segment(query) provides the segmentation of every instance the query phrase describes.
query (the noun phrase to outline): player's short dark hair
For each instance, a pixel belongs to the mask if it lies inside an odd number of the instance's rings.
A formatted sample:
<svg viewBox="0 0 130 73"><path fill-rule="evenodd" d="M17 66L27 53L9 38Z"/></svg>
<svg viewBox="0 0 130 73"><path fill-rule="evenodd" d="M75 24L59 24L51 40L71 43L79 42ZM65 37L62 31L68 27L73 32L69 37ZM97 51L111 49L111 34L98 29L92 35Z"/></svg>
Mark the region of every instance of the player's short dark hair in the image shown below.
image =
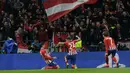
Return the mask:
<svg viewBox="0 0 130 73"><path fill-rule="evenodd" d="M67 37L66 40L71 40L71 37Z"/></svg>
<svg viewBox="0 0 130 73"><path fill-rule="evenodd" d="M109 36L109 32L108 31L104 31L102 34L105 36Z"/></svg>

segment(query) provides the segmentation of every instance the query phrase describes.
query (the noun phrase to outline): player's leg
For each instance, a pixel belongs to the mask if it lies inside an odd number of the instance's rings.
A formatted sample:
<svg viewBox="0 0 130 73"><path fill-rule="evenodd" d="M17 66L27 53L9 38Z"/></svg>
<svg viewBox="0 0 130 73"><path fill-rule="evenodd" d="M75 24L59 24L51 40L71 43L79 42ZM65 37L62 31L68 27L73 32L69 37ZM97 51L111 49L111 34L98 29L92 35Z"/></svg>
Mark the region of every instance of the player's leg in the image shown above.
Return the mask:
<svg viewBox="0 0 130 73"><path fill-rule="evenodd" d="M61 67L58 65L56 65L55 68L58 69Z"/></svg>
<svg viewBox="0 0 130 73"><path fill-rule="evenodd" d="M77 69L76 60L76 55L72 55L71 60L71 66L73 69Z"/></svg>
<svg viewBox="0 0 130 73"><path fill-rule="evenodd" d="M111 53L111 51L108 51L108 55L105 55L105 59L106 63L105 67L108 68L109 68L109 56Z"/></svg>
<svg viewBox="0 0 130 73"><path fill-rule="evenodd" d="M70 67L69 66L68 59L69 61L70 55L66 55L64 58L65 64L66 64L66 68Z"/></svg>
<svg viewBox="0 0 130 73"><path fill-rule="evenodd" d="M55 66L46 66L42 69L46 69L44 70L49 69L59 69L59 67Z"/></svg>
<svg viewBox="0 0 130 73"><path fill-rule="evenodd" d="M116 50L113 50L112 53L112 59L115 63L117 68L119 67L118 61L115 55L116 55Z"/></svg>
<svg viewBox="0 0 130 73"><path fill-rule="evenodd" d="M51 62L52 64L51 63L52 69L59 69L60 67L56 62L53 61Z"/></svg>
<svg viewBox="0 0 130 73"><path fill-rule="evenodd" d="M108 55L106 55L105 58L106 63L106 67L109 67L108 64L109 66L108 61L109 63Z"/></svg>
<svg viewBox="0 0 130 73"><path fill-rule="evenodd" d="M59 69L60 68L58 64L57 66L46 66L42 68L42 70L51 69Z"/></svg>
<svg viewBox="0 0 130 73"><path fill-rule="evenodd" d="M40 52L40 54L47 65L48 66L46 66L41 69L51 69L53 67L49 66L49 65L51 61L47 60L44 59L44 56L45 50L41 49Z"/></svg>
<svg viewBox="0 0 130 73"><path fill-rule="evenodd" d="M56 62L52 61L49 60L47 64L49 65L44 68L47 69L59 69L60 68L59 64L58 66Z"/></svg>
<svg viewBox="0 0 130 73"><path fill-rule="evenodd" d="M49 69L53 69L53 66L46 66L42 69L46 69L44 70Z"/></svg>

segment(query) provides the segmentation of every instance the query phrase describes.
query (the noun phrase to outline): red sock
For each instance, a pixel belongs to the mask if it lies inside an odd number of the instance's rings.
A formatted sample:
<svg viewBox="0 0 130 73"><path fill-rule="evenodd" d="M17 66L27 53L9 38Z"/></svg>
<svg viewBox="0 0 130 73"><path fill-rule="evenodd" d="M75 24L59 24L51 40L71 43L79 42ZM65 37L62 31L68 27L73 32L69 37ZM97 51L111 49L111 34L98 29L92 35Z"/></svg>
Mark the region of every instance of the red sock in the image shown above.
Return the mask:
<svg viewBox="0 0 130 73"><path fill-rule="evenodd" d="M52 69L58 69L58 66L53 66Z"/></svg>
<svg viewBox="0 0 130 73"><path fill-rule="evenodd" d="M108 56L105 56L106 64L108 64Z"/></svg>
<svg viewBox="0 0 130 73"><path fill-rule="evenodd" d="M76 68L75 67L75 65L72 65L72 69Z"/></svg>
<svg viewBox="0 0 130 73"><path fill-rule="evenodd" d="M45 69L58 69L58 66L46 66Z"/></svg>
<svg viewBox="0 0 130 73"><path fill-rule="evenodd" d="M45 69L53 69L53 67L51 66L46 66Z"/></svg>
<svg viewBox="0 0 130 73"><path fill-rule="evenodd" d="M66 65L68 65L68 61L65 57L65 61Z"/></svg>
<svg viewBox="0 0 130 73"><path fill-rule="evenodd" d="M117 63L117 61L116 57L114 57L112 58L115 63Z"/></svg>
<svg viewBox="0 0 130 73"><path fill-rule="evenodd" d="M113 56L112 60L116 63L117 67L118 67L118 62L115 56L114 58Z"/></svg>
<svg viewBox="0 0 130 73"><path fill-rule="evenodd" d="M68 61L65 62L67 66L68 64L69 66Z"/></svg>

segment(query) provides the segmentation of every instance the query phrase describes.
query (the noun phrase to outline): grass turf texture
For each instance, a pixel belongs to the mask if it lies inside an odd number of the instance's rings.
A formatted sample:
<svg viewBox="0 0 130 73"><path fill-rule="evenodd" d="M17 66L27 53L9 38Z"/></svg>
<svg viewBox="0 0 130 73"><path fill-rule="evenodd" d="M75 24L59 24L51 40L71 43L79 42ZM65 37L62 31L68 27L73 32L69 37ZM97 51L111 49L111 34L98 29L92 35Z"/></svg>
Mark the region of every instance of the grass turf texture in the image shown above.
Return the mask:
<svg viewBox="0 0 130 73"><path fill-rule="evenodd" d="M130 73L130 68L87 68L85 69L65 69L51 70L0 70L0 73Z"/></svg>

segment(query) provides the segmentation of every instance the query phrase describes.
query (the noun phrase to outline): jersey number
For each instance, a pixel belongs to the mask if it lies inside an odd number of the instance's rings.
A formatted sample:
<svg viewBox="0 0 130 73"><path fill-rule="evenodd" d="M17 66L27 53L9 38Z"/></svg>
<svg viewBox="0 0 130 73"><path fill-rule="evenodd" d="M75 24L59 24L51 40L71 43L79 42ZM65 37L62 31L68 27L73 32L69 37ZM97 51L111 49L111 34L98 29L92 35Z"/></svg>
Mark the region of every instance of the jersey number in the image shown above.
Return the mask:
<svg viewBox="0 0 130 73"><path fill-rule="evenodd" d="M75 46L74 42L71 42L70 44L69 42L70 48L71 49L75 48Z"/></svg>

